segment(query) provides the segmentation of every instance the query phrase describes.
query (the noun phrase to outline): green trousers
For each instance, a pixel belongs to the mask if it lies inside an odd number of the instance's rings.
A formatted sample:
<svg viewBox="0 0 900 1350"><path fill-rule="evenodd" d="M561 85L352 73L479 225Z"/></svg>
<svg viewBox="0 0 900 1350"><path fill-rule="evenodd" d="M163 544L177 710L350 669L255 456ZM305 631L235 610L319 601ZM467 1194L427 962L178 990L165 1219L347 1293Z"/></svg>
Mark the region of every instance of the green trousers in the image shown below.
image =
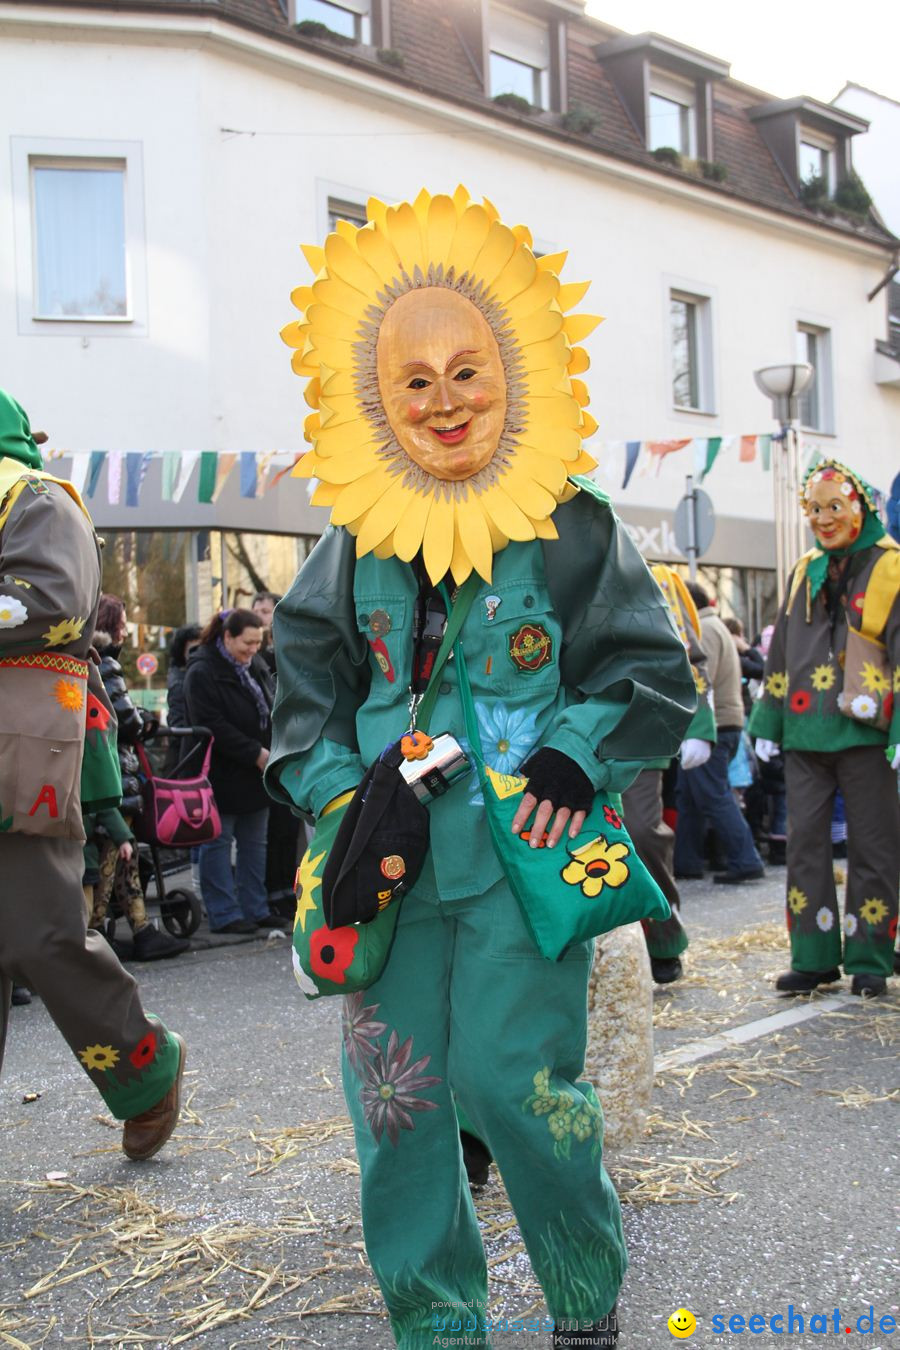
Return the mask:
<svg viewBox="0 0 900 1350"><path fill-rule="evenodd" d="M581 944L557 964L542 959L533 945L505 881L481 897L437 906L407 896L385 972L371 988L343 1000L344 1088L355 1131L362 1176L362 1215L367 1252L384 1296L400 1350L422 1350L458 1322L469 1344L489 1345L486 1259L461 1157L455 1099L497 1162L553 1320L596 1322L612 1309L627 1265L618 1200L600 1159L604 1120L592 1086L577 1079L583 1070L586 1036L586 998L592 943Z"/></svg>
<svg viewBox="0 0 900 1350"><path fill-rule="evenodd" d="M788 820L787 847L787 920L790 936L792 969L803 972L819 972L843 965L845 973L891 976L898 911L898 880L900 876L900 814L896 774L891 770L881 746L860 746L833 752L787 751L784 757ZM835 794L839 787L844 799L848 833L847 888L842 924L833 873L830 827Z"/></svg>

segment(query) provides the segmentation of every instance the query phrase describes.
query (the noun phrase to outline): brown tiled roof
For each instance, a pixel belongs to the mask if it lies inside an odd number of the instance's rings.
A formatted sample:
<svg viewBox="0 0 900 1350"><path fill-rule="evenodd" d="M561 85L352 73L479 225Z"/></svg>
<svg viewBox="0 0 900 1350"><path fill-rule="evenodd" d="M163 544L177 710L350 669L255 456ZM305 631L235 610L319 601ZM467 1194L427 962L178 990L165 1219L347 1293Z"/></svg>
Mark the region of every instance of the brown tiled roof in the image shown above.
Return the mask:
<svg viewBox="0 0 900 1350"><path fill-rule="evenodd" d="M291 27L279 0L70 0L70 8L128 12L149 12L217 16L317 53L324 59L363 67L389 81L399 81L436 97L482 111L485 117L516 121L532 130L536 137L564 138L599 154L637 163L660 175L693 181L707 191L727 195L819 224L823 229L854 234L882 244L897 243L873 216L857 225L839 216L825 218L796 198L747 112L766 97L728 80L717 83L713 114L714 159L726 168L725 180L717 183L657 162L643 144L611 82L592 50L599 43L620 32L590 17L569 19L567 68L570 106L576 104L596 114L597 123L587 135L567 131L557 113L523 117L497 107L484 92L454 16L455 0L391 0L391 46L405 58L402 69L380 63L373 48L339 45L300 35ZM31 0L35 3L56 4L59 0Z"/></svg>

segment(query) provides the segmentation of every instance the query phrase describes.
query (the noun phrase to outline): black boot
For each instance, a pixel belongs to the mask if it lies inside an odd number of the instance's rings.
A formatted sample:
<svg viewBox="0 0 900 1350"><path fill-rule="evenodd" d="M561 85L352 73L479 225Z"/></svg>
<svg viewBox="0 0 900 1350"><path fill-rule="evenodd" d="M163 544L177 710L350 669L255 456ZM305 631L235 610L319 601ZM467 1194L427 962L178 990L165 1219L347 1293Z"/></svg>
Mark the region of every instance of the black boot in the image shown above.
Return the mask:
<svg viewBox="0 0 900 1350"><path fill-rule="evenodd" d="M683 975L683 967L680 958L676 956L672 958L650 958L652 977L656 984L663 985L677 981Z"/></svg>
<svg viewBox="0 0 900 1350"><path fill-rule="evenodd" d="M134 933L133 946L133 959L139 961L148 961L175 957L189 950L190 944L188 940L177 938L159 931L153 924L149 922Z"/></svg>
<svg viewBox="0 0 900 1350"><path fill-rule="evenodd" d="M618 1324L616 1303L605 1317L594 1323L584 1323L573 1320L555 1324L552 1343L554 1350L564 1347L581 1347L585 1350L608 1350L618 1345Z"/></svg>
<svg viewBox="0 0 900 1350"><path fill-rule="evenodd" d="M786 865L786 838L770 837L768 841L768 862L772 865L782 866Z"/></svg>
<svg viewBox="0 0 900 1350"><path fill-rule="evenodd" d="M851 994L866 997L875 997L885 994L887 986L886 978L877 974L861 973L852 975L851 988Z"/></svg>
<svg viewBox="0 0 900 1350"><path fill-rule="evenodd" d="M476 1136L461 1128L459 1132L465 1168L470 1186L479 1189L484 1187L488 1181L490 1165L493 1160L492 1155L484 1143Z"/></svg>
<svg viewBox="0 0 900 1350"><path fill-rule="evenodd" d="M840 972L836 967L824 972L805 972L792 970L781 975L775 981L776 991L794 994L811 993L821 984L831 984L839 981L841 977Z"/></svg>
<svg viewBox="0 0 900 1350"><path fill-rule="evenodd" d="M32 995L29 989L23 986L14 984L12 988L11 999L12 1006L25 1006L31 1004L32 1000Z"/></svg>

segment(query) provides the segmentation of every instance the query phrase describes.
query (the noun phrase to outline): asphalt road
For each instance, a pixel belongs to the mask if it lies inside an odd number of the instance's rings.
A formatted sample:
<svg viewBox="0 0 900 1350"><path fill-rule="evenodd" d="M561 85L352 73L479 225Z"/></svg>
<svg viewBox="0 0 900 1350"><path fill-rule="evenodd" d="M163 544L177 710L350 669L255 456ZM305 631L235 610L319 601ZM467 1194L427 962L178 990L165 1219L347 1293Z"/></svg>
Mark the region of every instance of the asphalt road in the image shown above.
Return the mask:
<svg viewBox="0 0 900 1350"><path fill-rule="evenodd" d="M147 1165L130 1164L120 1153L118 1133L40 1004L14 1010L0 1095L0 1346L41 1346L320 1346L335 1350L389 1350L393 1343L365 1257L359 1223L356 1163L339 1085L337 1002L305 1003L291 977L287 940L207 946L177 960L138 967L145 1002L188 1040L187 1107L171 1144ZM889 997L866 1004L848 997L799 1001L802 1008L829 1009L802 1023L772 1028L764 1020L798 1005L772 994L770 978L787 964L780 926L783 870L740 890L693 882L684 886L685 916L693 939L686 979L655 996L658 1078L647 1135L628 1151L606 1158L622 1198L631 1265L619 1303L622 1350L650 1350L673 1343L666 1320L681 1305L697 1316L693 1346L814 1344L883 1350L900 1345L900 1331L878 1330L879 1318L900 1315L898 1244L900 980L891 981ZM477 1199L491 1268L492 1314L514 1322L493 1336L498 1350L548 1346L549 1333L532 1327L545 1313L497 1174ZM767 1322L790 1306L805 1319L803 1335L778 1334ZM712 1318L765 1318L765 1328L715 1334ZM758 1023L743 1044L711 1041L725 1029ZM855 1329L872 1306L875 1332ZM827 1333L808 1326L812 1315L827 1315ZM671 1058L690 1044L686 1063Z"/></svg>

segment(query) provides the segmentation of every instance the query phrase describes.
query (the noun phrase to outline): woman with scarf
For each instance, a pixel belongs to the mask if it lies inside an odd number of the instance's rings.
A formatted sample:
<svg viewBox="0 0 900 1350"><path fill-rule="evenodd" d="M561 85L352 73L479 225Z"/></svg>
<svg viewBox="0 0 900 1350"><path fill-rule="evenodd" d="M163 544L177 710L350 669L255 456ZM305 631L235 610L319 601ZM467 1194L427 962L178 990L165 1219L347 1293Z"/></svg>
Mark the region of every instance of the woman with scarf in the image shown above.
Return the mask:
<svg viewBox="0 0 900 1350"><path fill-rule="evenodd" d="M788 818L787 855L787 916L793 968L777 978L776 989L798 995L839 979L841 965L852 978L851 993L871 996L885 993L897 928L900 827L896 772L900 765L900 712L894 700L900 689L900 552L876 514L871 489L858 475L833 459L814 466L804 481L802 504L817 544L795 567L768 651L762 695L749 720L759 759L769 761L781 747L784 754ZM845 801L848 831L848 879L844 918L841 924L834 884L830 830L835 794L839 788Z"/></svg>
<svg viewBox="0 0 900 1350"><path fill-rule="evenodd" d="M214 737L210 777L223 824L219 839L200 848L201 889L212 933L238 934L283 927L283 921L270 912L265 882L268 799L261 776L268 760L271 737L271 694L265 671L254 662L262 637L261 621L251 610L237 609L217 613L202 632L199 646L190 658L184 683L184 693L190 724L210 729ZM236 870L233 875L231 863L232 840L237 844Z"/></svg>

